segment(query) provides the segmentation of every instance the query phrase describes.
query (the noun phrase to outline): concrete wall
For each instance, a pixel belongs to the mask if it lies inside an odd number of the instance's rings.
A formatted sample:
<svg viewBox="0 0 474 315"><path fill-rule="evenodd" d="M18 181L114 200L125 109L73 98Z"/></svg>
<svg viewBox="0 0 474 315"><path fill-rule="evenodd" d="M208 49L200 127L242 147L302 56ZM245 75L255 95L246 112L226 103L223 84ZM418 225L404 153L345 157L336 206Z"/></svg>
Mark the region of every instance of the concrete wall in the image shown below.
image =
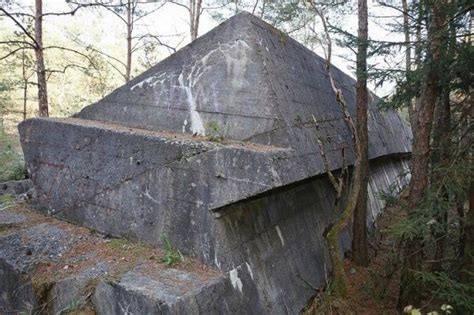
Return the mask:
<svg viewBox="0 0 474 315"><path fill-rule="evenodd" d="M314 292L313 288L324 284L329 269L323 232L334 218L334 192L326 176L322 175L295 182L291 180L291 168L271 167L271 161L282 164L288 161L277 159L279 150L237 147L196 140L158 137L156 133L125 129L91 122L89 127L80 122L49 120L31 120L22 126L22 141L30 174L43 204L60 217L103 232L121 236L155 245L161 245L161 236L165 235L180 251L224 272L238 295L243 295L247 301L258 295L259 307L269 314L297 313ZM406 162L391 156L371 162L369 227L383 205L377 197L378 193L389 188L392 183L402 184L407 180L397 176L407 170ZM290 183L276 185L272 170ZM223 206L214 209L213 205L218 200L225 201ZM37 134L32 130L45 130L50 137ZM349 244L349 238L346 234L342 240L345 249Z"/></svg>

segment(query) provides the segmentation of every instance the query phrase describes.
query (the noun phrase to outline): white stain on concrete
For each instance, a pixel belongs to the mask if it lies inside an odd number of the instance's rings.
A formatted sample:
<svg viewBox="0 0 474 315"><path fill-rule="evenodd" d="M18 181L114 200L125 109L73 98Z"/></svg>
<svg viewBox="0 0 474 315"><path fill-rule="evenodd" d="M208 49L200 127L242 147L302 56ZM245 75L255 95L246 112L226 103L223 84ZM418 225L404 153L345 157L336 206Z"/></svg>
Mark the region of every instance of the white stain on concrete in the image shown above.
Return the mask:
<svg viewBox="0 0 474 315"><path fill-rule="evenodd" d="M275 228L278 235L280 239L280 241L283 247L285 244L285 242L281 231L278 225L276 225Z"/></svg>
<svg viewBox="0 0 474 315"><path fill-rule="evenodd" d="M241 280L238 276L238 267L233 269L229 272L229 274L232 285L235 288L233 289L238 289L241 293L242 291L242 287L243 285Z"/></svg>
<svg viewBox="0 0 474 315"><path fill-rule="evenodd" d="M148 188L146 188L145 191L144 196L145 196L150 200L156 204L159 204L159 201L153 198L150 194Z"/></svg>
<svg viewBox="0 0 474 315"><path fill-rule="evenodd" d="M144 84L151 85L155 78L156 77L152 76L150 77L149 77L132 86L130 90L134 90L136 88L143 88Z"/></svg>
<svg viewBox="0 0 474 315"><path fill-rule="evenodd" d="M216 55L220 55L221 60L225 62L227 78L230 80L231 86L228 90L232 93L236 93L240 89L249 84L245 77L248 66L251 61L251 48L246 41L239 39L239 40L224 44L218 43L217 47L181 71L181 73L168 73L164 72L152 75L144 79L131 87L131 90L145 88L154 88L154 94L157 104L159 104L161 97L168 95L175 88L185 92L187 105L189 110L189 118L184 121L182 128L183 132L189 131L194 134L205 135L205 126L198 110L198 104L208 104L215 107L216 112L219 108L219 103L213 89L203 90L200 83L206 78L206 74L211 69L215 67L215 61L219 60ZM169 110L171 105L169 101L167 104Z"/></svg>
<svg viewBox="0 0 474 315"><path fill-rule="evenodd" d="M249 60L249 52L251 49L249 45L243 40L238 40L231 44L219 48L220 49L225 59L226 63L226 67L227 75L232 78L232 89L238 89L242 88L245 83L245 74Z"/></svg>
<svg viewBox="0 0 474 315"><path fill-rule="evenodd" d="M187 119L185 119L183 123L182 132L183 133L185 133L186 129L186 127L188 123Z"/></svg>
<svg viewBox="0 0 474 315"><path fill-rule="evenodd" d="M248 262L245 263L248 271L250 275L252 280L254 279L253 273L251 268Z"/></svg>
<svg viewBox="0 0 474 315"><path fill-rule="evenodd" d="M215 250L215 255L214 260L215 264L218 269L221 269L221 265L218 259L217 247Z"/></svg>
<svg viewBox="0 0 474 315"><path fill-rule="evenodd" d="M152 87L157 86L155 85L163 84L165 80L166 74L167 73L160 73L162 74L155 75L149 76L151 77L146 78L138 83L132 86L130 89L132 91L137 88L142 88L146 85Z"/></svg>
<svg viewBox="0 0 474 315"><path fill-rule="evenodd" d="M184 81L183 74L182 72L178 77L178 81L180 85L185 91L190 114L190 126L192 134L205 135L205 131L203 122L196 108L197 108L196 104L196 100L193 94L192 88L193 84L191 78L191 73L188 77L188 81L186 85Z"/></svg>
<svg viewBox="0 0 474 315"><path fill-rule="evenodd" d="M272 165L270 169L272 176L277 184L281 184L281 180L279 175L277 171L275 170L273 166Z"/></svg>

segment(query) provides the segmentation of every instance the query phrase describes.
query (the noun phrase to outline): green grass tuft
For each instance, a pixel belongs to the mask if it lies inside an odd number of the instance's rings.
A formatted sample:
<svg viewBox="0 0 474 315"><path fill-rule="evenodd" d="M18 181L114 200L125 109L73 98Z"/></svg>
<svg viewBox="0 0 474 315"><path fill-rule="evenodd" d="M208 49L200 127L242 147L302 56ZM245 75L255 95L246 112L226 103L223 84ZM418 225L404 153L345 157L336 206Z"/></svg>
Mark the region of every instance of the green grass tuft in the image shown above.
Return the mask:
<svg viewBox="0 0 474 315"><path fill-rule="evenodd" d="M13 137L7 134L0 130L0 182L15 180L20 180L25 178L26 174L26 170L24 166L24 161L23 157L19 152L19 145L15 141Z"/></svg>

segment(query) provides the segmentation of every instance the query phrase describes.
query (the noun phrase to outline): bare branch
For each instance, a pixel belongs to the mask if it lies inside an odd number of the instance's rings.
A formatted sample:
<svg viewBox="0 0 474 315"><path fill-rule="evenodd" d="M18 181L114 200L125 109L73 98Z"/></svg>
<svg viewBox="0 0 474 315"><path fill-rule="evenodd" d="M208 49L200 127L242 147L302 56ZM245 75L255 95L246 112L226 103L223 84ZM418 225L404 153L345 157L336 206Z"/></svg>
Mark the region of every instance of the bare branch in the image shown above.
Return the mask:
<svg viewBox="0 0 474 315"><path fill-rule="evenodd" d="M167 2L163 2L163 3L159 5L159 6L154 9L147 12L143 15L140 16L135 19L135 23L136 22L145 17L151 14L152 14L162 8L166 3Z"/></svg>
<svg viewBox="0 0 474 315"><path fill-rule="evenodd" d="M33 42L35 46L35 48L38 48L39 46L33 35L29 33L26 29L19 21L3 8L1 7L0 6L0 11L4 12L6 16L10 18L23 32L24 34L30 38Z"/></svg>
<svg viewBox="0 0 474 315"><path fill-rule="evenodd" d="M0 46L1 44L14 45L27 45L34 49L36 47L31 43L26 41L12 40L8 40L6 41L0 41Z"/></svg>
<svg viewBox="0 0 474 315"><path fill-rule="evenodd" d="M86 49L96 52L104 56L117 62L123 66L126 67L126 64L124 62L117 58L106 53L95 48L91 46L87 46Z"/></svg>
<svg viewBox="0 0 474 315"><path fill-rule="evenodd" d="M80 9L88 7L94 7L103 6L102 4L98 3L82 4L80 3L67 1L68 3L78 5L73 10L65 12L51 12L43 13L42 16L57 16L74 15Z"/></svg>
<svg viewBox="0 0 474 315"><path fill-rule="evenodd" d="M78 68L83 70L86 71L88 70L88 68L81 65L75 64L67 64L64 68L60 70L52 69L46 69L45 71L51 74L54 73L65 73L67 69L72 68ZM49 79L49 76L48 77Z"/></svg>
<svg viewBox="0 0 474 315"><path fill-rule="evenodd" d="M158 36L150 34L146 34L135 38L139 41L145 38L151 38L157 41L159 45L165 47L174 52L176 52L176 48L171 46L167 44L162 42Z"/></svg>
<svg viewBox="0 0 474 315"><path fill-rule="evenodd" d="M81 56L88 60L90 64L93 68L97 70L98 69L93 60L87 55L74 49L58 46L46 46L48 47L44 47L43 50L52 49L56 49L71 52Z"/></svg>
<svg viewBox="0 0 474 315"><path fill-rule="evenodd" d="M31 49L27 47L20 47L10 52L6 55L2 57L0 57L0 61L5 59L12 55L13 55L17 52L21 50L27 49Z"/></svg>
<svg viewBox="0 0 474 315"><path fill-rule="evenodd" d="M34 15L22 12L11 12L9 13L13 16L19 16L26 17L34 19L35 17ZM3 14L1 15L0 16L5 16L7 15Z"/></svg>
<svg viewBox="0 0 474 315"><path fill-rule="evenodd" d="M336 192L336 200L339 200L341 196L343 188L343 180L340 178L336 179L336 178L332 172L331 169L326 153L326 150L323 142L320 137L317 137L317 141L320 151L321 156L323 160L324 165L330 181L333 187ZM319 125L314 115L312 115L313 123L314 121L317 131L319 131Z"/></svg>
<svg viewBox="0 0 474 315"><path fill-rule="evenodd" d="M173 1L169 0L170 1L166 1L165 3L169 3L174 4L180 6L184 8L188 11L190 11L190 8L187 6L177 1Z"/></svg>

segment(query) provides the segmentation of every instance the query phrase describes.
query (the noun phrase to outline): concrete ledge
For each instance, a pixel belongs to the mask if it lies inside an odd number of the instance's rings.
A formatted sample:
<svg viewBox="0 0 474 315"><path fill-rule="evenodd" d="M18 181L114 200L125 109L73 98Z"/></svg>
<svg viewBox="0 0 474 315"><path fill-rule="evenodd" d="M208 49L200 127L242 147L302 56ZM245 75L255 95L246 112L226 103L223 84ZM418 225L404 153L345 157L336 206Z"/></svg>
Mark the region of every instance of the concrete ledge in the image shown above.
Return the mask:
<svg viewBox="0 0 474 315"><path fill-rule="evenodd" d="M188 258L182 263L172 268L159 262L163 252L143 245L130 243L124 240L107 238L103 235L49 217L45 217L30 211L28 206L23 204L8 210L1 210L2 217L21 217L22 221L16 220L14 225L0 221L0 313L15 313L26 312L56 314L61 312L87 310L94 311L100 314L127 314L127 309L138 314L164 313L177 314L183 311L202 313L224 313L231 311L245 310L247 314L258 309L255 297L238 294L227 277L218 271L200 264Z"/></svg>

